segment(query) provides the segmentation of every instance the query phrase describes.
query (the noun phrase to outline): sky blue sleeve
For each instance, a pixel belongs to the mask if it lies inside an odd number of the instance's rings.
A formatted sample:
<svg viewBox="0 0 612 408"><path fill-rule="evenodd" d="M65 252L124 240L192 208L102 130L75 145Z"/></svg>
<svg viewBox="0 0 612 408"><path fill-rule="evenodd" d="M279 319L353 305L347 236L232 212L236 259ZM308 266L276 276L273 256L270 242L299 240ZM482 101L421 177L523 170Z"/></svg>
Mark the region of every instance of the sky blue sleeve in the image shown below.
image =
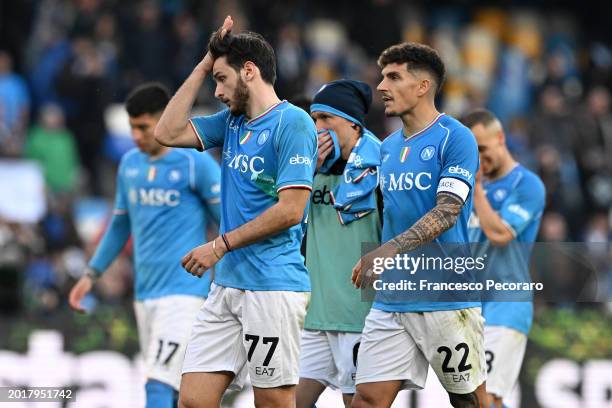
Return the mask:
<svg viewBox="0 0 612 408"><path fill-rule="evenodd" d="M195 162L194 189L206 205L207 209L213 216L217 224L219 224L220 218L220 186L221 172L220 167L216 160L208 153L196 154Z"/></svg>
<svg viewBox="0 0 612 408"><path fill-rule="evenodd" d="M278 152L277 191L285 189L298 187L312 189L313 178L317 157L317 152L316 129L312 120L307 113L296 108L295 110L289 110L284 113L280 126L279 132L276 136L276 147Z"/></svg>
<svg viewBox="0 0 612 408"><path fill-rule="evenodd" d="M226 129L230 118L230 112L228 108L215 114L207 116L201 116L190 119L190 123L203 148L199 150L222 146L224 141Z"/></svg>
<svg viewBox="0 0 612 408"><path fill-rule="evenodd" d="M443 139L440 149L440 158L442 168L440 174L440 179L437 192L444 192L453 194L459 197L465 202L467 199L475 181L475 175L479 167L479 161L477 144L473 135L467 128L461 127L450 132L447 138Z"/></svg>
<svg viewBox="0 0 612 408"><path fill-rule="evenodd" d="M89 263L89 267L96 271L98 275L102 274L110 265L119 254L125 245L130 235L130 222L125 191L122 180L123 178L123 167L121 164L117 176L117 181L115 201L115 207L111 221L100 242L92 258Z"/></svg>
<svg viewBox="0 0 612 408"><path fill-rule="evenodd" d="M522 233L531 223L534 219L540 217L544 209L545 203L545 189L541 181L534 176L530 177L525 176L512 191L503 203L502 207L499 212L499 214L503 221L512 231L515 237Z"/></svg>

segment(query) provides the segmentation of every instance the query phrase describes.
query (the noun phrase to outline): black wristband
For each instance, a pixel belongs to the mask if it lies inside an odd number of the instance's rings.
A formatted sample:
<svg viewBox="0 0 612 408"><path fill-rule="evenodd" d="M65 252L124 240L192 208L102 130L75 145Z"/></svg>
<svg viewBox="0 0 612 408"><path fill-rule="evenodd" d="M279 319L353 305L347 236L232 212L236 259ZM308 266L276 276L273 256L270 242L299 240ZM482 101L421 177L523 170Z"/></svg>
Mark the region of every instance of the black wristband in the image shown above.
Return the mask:
<svg viewBox="0 0 612 408"><path fill-rule="evenodd" d="M232 250L231 245L230 247L229 242L227 238L225 233L223 234L221 234L222 239L225 245L228 252L231 252Z"/></svg>

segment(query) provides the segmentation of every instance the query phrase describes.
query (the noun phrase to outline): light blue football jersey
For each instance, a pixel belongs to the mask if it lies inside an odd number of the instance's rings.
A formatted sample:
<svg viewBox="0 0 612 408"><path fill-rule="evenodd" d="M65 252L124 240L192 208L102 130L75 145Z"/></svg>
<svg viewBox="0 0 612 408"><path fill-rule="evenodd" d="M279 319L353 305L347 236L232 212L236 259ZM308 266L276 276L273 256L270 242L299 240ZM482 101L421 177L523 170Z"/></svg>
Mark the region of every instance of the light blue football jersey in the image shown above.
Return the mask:
<svg viewBox="0 0 612 408"><path fill-rule="evenodd" d="M444 192L456 195L465 202L462 210L454 226L434 240L444 252L444 244L465 244L469 243L467 226L472 204L471 190L479 164L477 144L471 131L455 119L445 114L440 114L428 127L408 138L404 136L402 128L384 139L381 149L382 163L380 173L380 185L384 202L382 241L386 242L409 229L420 218L435 207L437 192ZM377 291L373 308L390 312L417 312L443 310L452 310L481 306L479 301L443 301L430 300L404 302L389 292ZM400 275L402 279L412 280L418 284L419 280L427 278L426 272L413 274L406 273ZM449 276L448 281L473 279L466 275Z"/></svg>
<svg viewBox="0 0 612 408"><path fill-rule="evenodd" d="M193 118L191 123L196 133L206 148L222 146L221 185L221 199L223 203L221 214L221 232L229 232L254 219L278 202L278 191L289 188L303 188L311 190L317 155L316 128L307 113L284 100L255 118L248 120L244 115L234 116L227 109L213 115ZM215 283L223 286L249 290L267 290L310 291L310 282L300 250L301 241L304 234L304 222L263 240L227 253L215 267ZM305 220L308 209L304 213Z"/></svg>
<svg viewBox="0 0 612 408"><path fill-rule="evenodd" d="M487 243L483 248L491 261L492 272L497 280L509 282L528 282L530 278L529 271L529 263L532 245L536 238L545 203L545 187L538 176L521 165L517 165L508 174L494 181L483 183L487 198L492 207L499 215L512 232L515 238L511 243L504 247L496 247L489 244L486 236L480 227L477 215L473 212L469 224L469 232L471 242ZM482 307L486 325L505 326L527 334L531 327L533 315L533 307L532 302L493 301L485 302Z"/></svg>
<svg viewBox="0 0 612 408"><path fill-rule="evenodd" d="M114 214L128 216L134 251L135 287L135 299L142 300L180 294L207 297L210 284L209 272L200 279L189 274L182 268L181 259L190 250L206 242L207 213L212 214L215 219L219 219L220 185L220 168L216 161L208 154L172 149L162 156L154 159L136 149L132 149L122 157L118 172ZM128 236L117 238L108 236L108 230L89 265L98 272L104 271L114 259L114 255L109 256L108 244L115 239L124 240L118 245L123 246Z"/></svg>

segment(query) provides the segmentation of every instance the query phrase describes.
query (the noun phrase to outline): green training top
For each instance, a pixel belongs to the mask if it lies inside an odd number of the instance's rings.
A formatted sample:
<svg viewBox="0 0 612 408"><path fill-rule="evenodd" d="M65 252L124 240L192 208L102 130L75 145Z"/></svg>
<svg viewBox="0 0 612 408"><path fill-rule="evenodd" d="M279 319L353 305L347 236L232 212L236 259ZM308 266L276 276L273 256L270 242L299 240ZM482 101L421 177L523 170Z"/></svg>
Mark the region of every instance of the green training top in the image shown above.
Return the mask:
<svg viewBox="0 0 612 408"><path fill-rule="evenodd" d="M306 265L310 275L312 291L304 328L314 330L353 332L361 332L372 303L361 300L361 291L354 288L351 282L352 269L361 256L361 244L367 242L379 244L381 225L378 211L374 211L362 219L356 220L347 225L341 225L336 211L332 206L330 192L340 183L342 175L317 174L314 179L309 211L306 250Z"/></svg>

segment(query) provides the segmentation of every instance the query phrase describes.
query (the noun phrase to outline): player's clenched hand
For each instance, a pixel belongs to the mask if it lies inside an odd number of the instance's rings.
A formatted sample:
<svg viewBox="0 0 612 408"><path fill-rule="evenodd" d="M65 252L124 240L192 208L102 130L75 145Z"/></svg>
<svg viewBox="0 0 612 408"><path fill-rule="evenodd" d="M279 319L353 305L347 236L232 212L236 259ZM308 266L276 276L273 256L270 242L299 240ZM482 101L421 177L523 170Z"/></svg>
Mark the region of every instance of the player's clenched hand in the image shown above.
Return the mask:
<svg viewBox="0 0 612 408"><path fill-rule="evenodd" d="M69 296L69 304L72 309L83 314L86 310L79 304L85 295L91 291L93 284L93 279L89 276L85 275L77 282L71 290Z"/></svg>
<svg viewBox="0 0 612 408"><path fill-rule="evenodd" d="M317 165L316 169L319 170L324 162L331 152L333 148L333 141L331 137L327 131L318 135L318 152Z"/></svg>
<svg viewBox="0 0 612 408"><path fill-rule="evenodd" d="M216 264L225 253L223 245L216 245L216 249L213 249L213 240L203 245L196 247L183 257L182 264L185 270L195 276L200 277L209 269Z"/></svg>
<svg viewBox="0 0 612 408"><path fill-rule="evenodd" d="M393 258L398 252L398 248L394 245L390 243L386 243L375 250L370 252L361 258L354 267L352 271L352 275L351 279L353 284L356 288L362 288L371 286L377 275L374 273L373 269L374 259L379 258Z"/></svg>
<svg viewBox="0 0 612 408"><path fill-rule="evenodd" d="M220 36L220 38L224 38L231 30L233 26L233 21L231 16L227 16L224 21L222 26L214 35ZM214 59L209 50L204 57L200 64L203 69L207 72L211 72L214 63Z"/></svg>

